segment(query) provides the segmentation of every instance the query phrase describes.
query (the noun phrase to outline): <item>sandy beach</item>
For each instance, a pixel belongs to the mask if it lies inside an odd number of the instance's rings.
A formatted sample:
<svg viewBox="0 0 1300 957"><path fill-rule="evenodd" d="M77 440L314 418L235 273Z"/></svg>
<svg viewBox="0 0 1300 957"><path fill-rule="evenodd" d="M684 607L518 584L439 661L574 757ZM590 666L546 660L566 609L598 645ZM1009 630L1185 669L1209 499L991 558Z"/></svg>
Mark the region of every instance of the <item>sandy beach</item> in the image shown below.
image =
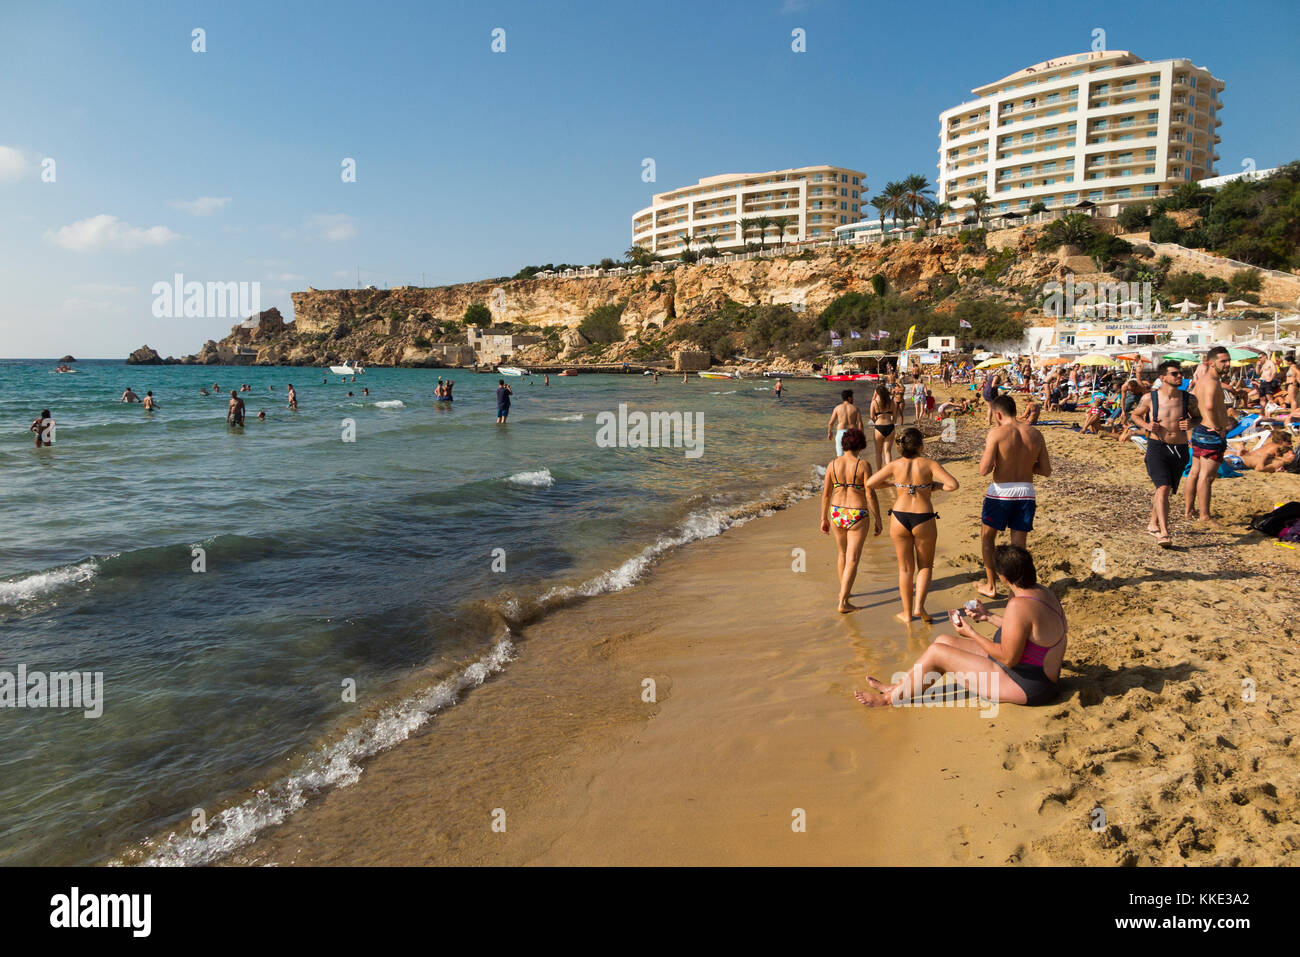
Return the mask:
<svg viewBox="0 0 1300 957"><path fill-rule="evenodd" d="M851 697L867 672L884 678L908 664L947 625L942 613L972 597L979 572L978 515L984 487L976 468L984 433L982 416L960 419L956 444L926 443L962 483L960 492L934 497L941 515L930 625L899 623L895 563L887 534L868 543L854 594L864 610L842 617L835 612L835 543L819 532L818 498L809 499L667 555L640 585L557 611L524 629L512 664L400 746L371 759L358 783L329 792L224 861L236 864L1284 864L1298 861L1296 711L1290 699L1300 667L1289 611L1297 606L1299 554L1244 529L1250 516L1300 496L1300 477L1250 473L1214 484L1220 531L1174 523L1175 548L1161 552L1145 530L1151 491L1137 447L1046 426L1055 474L1040 484L1038 517L1029 541L1042 580L1063 600L1071 631L1059 701L1039 708L952 706L867 711Z"/></svg>

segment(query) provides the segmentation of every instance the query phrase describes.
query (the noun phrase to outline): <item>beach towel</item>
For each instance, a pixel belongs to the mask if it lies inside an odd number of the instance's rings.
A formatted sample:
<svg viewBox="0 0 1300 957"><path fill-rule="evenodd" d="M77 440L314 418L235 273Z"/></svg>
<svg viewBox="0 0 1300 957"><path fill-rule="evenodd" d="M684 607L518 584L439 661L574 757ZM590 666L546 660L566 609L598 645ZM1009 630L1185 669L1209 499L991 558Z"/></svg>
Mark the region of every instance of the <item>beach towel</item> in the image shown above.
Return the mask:
<svg viewBox="0 0 1300 957"><path fill-rule="evenodd" d="M1221 462L1218 467L1217 474L1217 478L1233 478L1240 477L1241 473L1237 471L1225 462ZM1190 472L1191 462L1190 459L1188 465L1184 468L1183 477L1187 477Z"/></svg>

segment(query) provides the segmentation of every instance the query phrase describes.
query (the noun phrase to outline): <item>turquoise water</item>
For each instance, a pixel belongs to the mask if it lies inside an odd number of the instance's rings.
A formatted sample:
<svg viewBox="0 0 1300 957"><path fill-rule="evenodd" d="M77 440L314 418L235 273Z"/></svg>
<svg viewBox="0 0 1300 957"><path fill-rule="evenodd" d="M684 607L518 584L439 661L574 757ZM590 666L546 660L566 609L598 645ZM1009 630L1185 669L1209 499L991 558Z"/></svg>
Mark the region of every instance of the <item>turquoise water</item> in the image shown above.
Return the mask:
<svg viewBox="0 0 1300 957"><path fill-rule="evenodd" d="M752 504L776 491L796 496L829 455L823 427L837 390L820 382L798 381L779 403L764 380L718 381L614 375L517 379L509 425L494 425L496 376L453 372L456 402L434 402L435 370L374 369L349 384L312 368L132 367L109 361L77 363L78 374L50 374L55 362L0 360L0 502L8 519L0 528L0 670L103 672L103 713L93 719L74 709L0 708L0 864L67 864L146 859L153 864L216 860L327 787L356 778L365 757L399 742L517 655L519 627L561 604L632 586L664 551L753 516ZM694 412L703 416L702 455L689 458L681 448L602 448L597 443L598 413L616 411L621 401L629 410ZM233 430L224 422L228 396L198 394L215 383L227 392L246 382L247 426ZM44 407L57 422L55 446L36 450L27 428ZM153 392L162 408L153 414L117 401L125 387ZM286 409L286 384L298 388L300 411ZM342 441L346 418L354 422L355 442ZM198 808L208 829L193 833ZM176 828L170 839L140 843Z"/></svg>

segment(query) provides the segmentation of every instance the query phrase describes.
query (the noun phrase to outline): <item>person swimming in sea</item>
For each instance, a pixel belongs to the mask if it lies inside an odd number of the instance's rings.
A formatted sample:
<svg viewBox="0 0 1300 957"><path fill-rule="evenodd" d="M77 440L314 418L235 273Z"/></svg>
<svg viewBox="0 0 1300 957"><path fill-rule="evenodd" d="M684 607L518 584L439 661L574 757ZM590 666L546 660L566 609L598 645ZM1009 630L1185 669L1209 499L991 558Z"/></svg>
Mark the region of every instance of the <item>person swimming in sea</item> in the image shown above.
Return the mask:
<svg viewBox="0 0 1300 957"><path fill-rule="evenodd" d="M369 396L370 394L368 388L369 387L363 387L363 396Z"/></svg>
<svg viewBox="0 0 1300 957"><path fill-rule="evenodd" d="M257 417L260 422L265 422L267 418L265 411L260 410Z"/></svg>
<svg viewBox="0 0 1300 957"><path fill-rule="evenodd" d="M135 403L141 401L140 397L129 387L127 387L120 398L120 402L127 403Z"/></svg>
<svg viewBox="0 0 1300 957"><path fill-rule="evenodd" d="M243 400L239 398L236 390L231 390L227 418L228 425L243 427L245 414L245 405Z"/></svg>
<svg viewBox="0 0 1300 957"><path fill-rule="evenodd" d="M292 384L288 384L288 408L297 412L298 407L297 394Z"/></svg>
<svg viewBox="0 0 1300 957"><path fill-rule="evenodd" d="M143 410L150 412L160 408L157 404L153 397L152 391L147 391L146 395L143 401Z"/></svg>
<svg viewBox="0 0 1300 957"><path fill-rule="evenodd" d="M43 409L38 417L32 424L29 429L35 436L35 446L39 448L54 444L55 423L49 409Z"/></svg>

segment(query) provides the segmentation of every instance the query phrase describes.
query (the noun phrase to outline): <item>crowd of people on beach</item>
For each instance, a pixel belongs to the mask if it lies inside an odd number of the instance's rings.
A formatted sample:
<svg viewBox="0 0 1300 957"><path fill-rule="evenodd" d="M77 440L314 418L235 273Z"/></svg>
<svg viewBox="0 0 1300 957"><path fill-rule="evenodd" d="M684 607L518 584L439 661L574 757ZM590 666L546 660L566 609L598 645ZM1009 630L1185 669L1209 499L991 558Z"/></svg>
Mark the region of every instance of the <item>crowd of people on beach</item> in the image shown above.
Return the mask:
<svg viewBox="0 0 1300 957"><path fill-rule="evenodd" d="M983 409L987 431L977 471L990 479L979 518L984 579L975 586L980 598L991 601L1009 591L1005 614L996 616L977 598L949 615L955 635L939 635L901 680L887 684L868 677L869 691L857 692L858 700L869 706L906 703L949 674L971 692L988 693L1006 703L1037 704L1055 699L1066 642L1065 614L1056 595L1039 583L1028 543L1037 507L1035 480L1053 474L1043 427L1058 426L1083 434L1111 436L1139 447L1154 490L1146 529L1160 548L1172 548L1170 498L1184 487L1184 519L1208 528L1219 526L1210 510L1214 481L1236 468L1261 472L1298 471L1292 433L1300 427L1300 370L1295 355L1271 356L1235 369L1228 348L1215 345L1203 355L1185 382L1182 359L1168 358L1156 365L1153 382L1146 382L1139 362L1131 372L1116 365L1035 368L1028 359L983 371L945 362L935 377L950 385L968 384L973 396L945 401L935 409L914 403L914 421L919 424L930 415L942 422ZM892 370L873 388L864 420L852 391L845 389L826 426L836 454L826 467L820 514L821 531L834 537L837 548L837 611L846 615L861 609L850 600L865 541L888 527L898 566L899 622L935 621L925 607L932 577L939 516L931 496L958 490L959 482L924 450L925 435L918 427L902 428L905 394L917 395L925 377L915 368L908 385ZM1082 411L1084 424L1042 418L1043 413ZM884 520L877 493L891 487L895 505ZM971 623L988 621L999 629L990 640L977 632ZM1009 543L997 543L1002 532L1009 532ZM1016 394L1026 400L1018 414Z"/></svg>

